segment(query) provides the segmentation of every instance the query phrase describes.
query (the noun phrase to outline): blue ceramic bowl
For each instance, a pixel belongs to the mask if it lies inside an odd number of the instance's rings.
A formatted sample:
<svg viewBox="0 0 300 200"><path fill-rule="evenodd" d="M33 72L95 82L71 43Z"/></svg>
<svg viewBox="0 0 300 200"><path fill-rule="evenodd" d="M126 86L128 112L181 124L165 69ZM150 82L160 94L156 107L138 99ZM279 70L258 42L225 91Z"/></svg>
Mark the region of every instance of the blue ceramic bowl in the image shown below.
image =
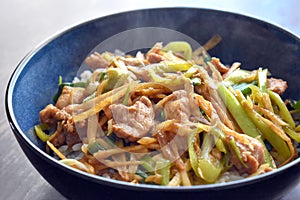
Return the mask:
<svg viewBox="0 0 300 200"><path fill-rule="evenodd" d="M274 199L281 198L300 181L300 158L275 171L259 176L243 180L235 181L229 183L175 188L149 185L135 185L91 175L63 165L44 152L44 147L29 130L39 122L39 111L46 105L52 102L52 98L57 89L58 76L62 75L66 80L72 80L86 56L97 44L109 37L123 31L140 27L163 27L181 32L193 38L201 44L205 43L212 35L217 34L222 35L223 41L209 53L218 57L225 63L231 63L235 61L240 61L243 68L253 69L262 66L268 67L274 76L287 80L290 86L286 92L286 96L296 99L300 99L299 87L300 63L300 39L278 27L262 21L237 14L204 9L184 8L163 8L161 9L151 9L126 12L96 19L76 26L53 37L40 46L29 53L19 64L13 74L8 85L6 95L6 110L8 119L14 134L23 150L30 161L43 177L54 187L65 196L72 199L81 199L96 198L103 199L119 199L123 198L138 199L221 199Z"/></svg>

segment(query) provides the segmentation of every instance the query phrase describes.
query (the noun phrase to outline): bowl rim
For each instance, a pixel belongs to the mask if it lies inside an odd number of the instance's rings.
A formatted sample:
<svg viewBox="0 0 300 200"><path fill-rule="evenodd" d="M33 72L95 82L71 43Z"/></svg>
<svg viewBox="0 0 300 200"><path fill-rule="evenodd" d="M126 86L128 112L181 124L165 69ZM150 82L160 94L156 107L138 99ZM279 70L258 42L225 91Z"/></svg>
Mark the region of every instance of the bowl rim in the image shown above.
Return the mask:
<svg viewBox="0 0 300 200"><path fill-rule="evenodd" d="M239 18L257 23L261 25L267 26L278 31L282 32L286 35L300 41L299 37L282 27L260 19L242 14L233 12L207 8L183 7L160 7L158 8L148 8L125 11L94 18L86 20L70 26L55 33L43 41L26 54L22 60L18 64L12 73L6 88L5 99L5 108L8 121L11 128L17 139L21 139L26 145L40 157L45 159L46 161L59 168L78 177L91 180L96 183L100 183L119 188L127 187L127 189L138 190L142 190L177 191L185 191L183 192L198 190L216 190L235 187L238 187L256 182L281 173L291 167L300 163L300 157L285 165L277 169L267 173L243 179L222 183L207 184L203 185L181 186L165 186L149 184L133 184L123 181L115 180L96 175L90 174L66 165L60 162L35 145L26 135L21 129L17 121L13 112L12 102L12 98L15 84L20 74L27 64L36 53L47 45L61 36L83 27L86 25L90 24L115 16L124 15L137 12L149 11L170 10L182 9L191 10L197 10L201 12L214 12L226 15L230 15Z"/></svg>

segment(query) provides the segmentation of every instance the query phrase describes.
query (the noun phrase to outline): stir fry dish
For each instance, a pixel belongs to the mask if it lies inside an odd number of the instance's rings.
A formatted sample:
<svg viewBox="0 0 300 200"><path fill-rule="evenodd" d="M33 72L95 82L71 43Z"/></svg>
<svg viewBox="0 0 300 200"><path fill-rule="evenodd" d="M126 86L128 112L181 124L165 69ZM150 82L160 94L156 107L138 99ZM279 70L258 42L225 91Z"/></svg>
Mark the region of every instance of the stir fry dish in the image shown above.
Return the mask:
<svg viewBox="0 0 300 200"><path fill-rule="evenodd" d="M204 45L193 51L189 43L182 41L175 41L165 44L158 42L146 52L139 52L134 55L106 52L95 52L87 57L85 63L91 68L67 83L59 76L58 91L52 102L40 111L40 123L34 127L35 135L45 143L46 151L65 164L91 174L135 184L152 184L168 186L186 186L226 182L255 176L275 170L297 158L300 139L299 117L300 103L292 100L283 100L281 96L287 88L287 82L272 76L268 69L261 67L251 71L241 68L241 63L235 62L231 65L224 65L219 58L209 56L207 51L220 42L220 36L215 36Z"/></svg>

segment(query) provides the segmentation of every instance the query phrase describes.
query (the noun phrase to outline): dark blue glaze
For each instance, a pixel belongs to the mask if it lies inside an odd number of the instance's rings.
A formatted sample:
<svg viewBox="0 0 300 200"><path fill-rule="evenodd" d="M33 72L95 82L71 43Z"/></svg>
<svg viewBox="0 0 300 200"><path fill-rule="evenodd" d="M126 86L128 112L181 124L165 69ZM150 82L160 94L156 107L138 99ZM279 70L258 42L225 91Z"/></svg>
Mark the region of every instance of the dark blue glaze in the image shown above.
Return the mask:
<svg viewBox="0 0 300 200"><path fill-rule="evenodd" d="M157 9L141 10L117 14L93 20L74 27L55 36L27 55L20 63L13 74L7 89L6 98L6 111L12 129L21 147L29 159L45 179L64 195L73 199L80 199L94 196L103 199L117 199L126 197L132 199L151 199L155 198L174 199L186 198L193 199L238 199L275 199L279 198L291 189L300 179L300 158L273 173L251 179L229 183L224 185L202 186L195 186L187 188L167 188L145 185L136 186L121 182L108 180L83 173L63 166L45 153L42 146L29 131L38 122L39 112L44 106L52 102L52 98L56 92L59 74L63 76L65 80L70 81L76 74L82 62L91 49L107 38L122 31L140 27L161 27L173 29L184 33L203 44L215 34L221 35L223 39L219 45L210 51L211 55L219 57L226 65L239 60L242 64L242 68L253 69L260 66L269 68L273 76L287 80L290 86L285 95L299 100L300 49L300 42L298 38L282 29L262 21L236 14L204 9L182 8L163 8Z"/></svg>

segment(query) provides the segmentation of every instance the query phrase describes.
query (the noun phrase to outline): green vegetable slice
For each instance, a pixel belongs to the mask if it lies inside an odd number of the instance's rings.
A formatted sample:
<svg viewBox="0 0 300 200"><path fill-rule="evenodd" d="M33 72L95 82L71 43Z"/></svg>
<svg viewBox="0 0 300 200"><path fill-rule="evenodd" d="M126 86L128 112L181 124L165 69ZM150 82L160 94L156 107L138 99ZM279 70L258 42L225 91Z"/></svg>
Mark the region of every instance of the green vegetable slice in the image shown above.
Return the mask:
<svg viewBox="0 0 300 200"><path fill-rule="evenodd" d="M283 120L284 120L289 124L292 129L294 129L296 125L291 115L291 114L287 108L285 104L282 100L280 96L276 93L269 90L267 90L267 92L269 95L271 100L278 106L279 110L280 113L279 113Z"/></svg>
<svg viewBox="0 0 300 200"><path fill-rule="evenodd" d="M105 149L99 142L95 141L94 142L88 145L87 147L90 154L93 154L99 151L100 150L105 150Z"/></svg>
<svg viewBox="0 0 300 200"><path fill-rule="evenodd" d="M192 57L192 49L189 43L188 43L184 41L173 41L175 42L171 42L166 45L163 49L163 50L172 51L174 53L182 53L182 54L186 60L190 60Z"/></svg>
<svg viewBox="0 0 300 200"><path fill-rule="evenodd" d="M170 172L171 162L169 160L162 158L156 162L156 168L159 170L157 170L162 177L161 181L161 185L167 185L169 183L170 179Z"/></svg>
<svg viewBox="0 0 300 200"><path fill-rule="evenodd" d="M196 176L200 177L200 175L198 169L198 161L199 159L194 147L195 144L197 140L196 141L196 136L198 132L198 131L199 130L195 129L189 134L188 139L188 149L190 160L191 165L194 172L195 172Z"/></svg>
<svg viewBox="0 0 300 200"><path fill-rule="evenodd" d="M207 182L212 183L216 181L222 171L223 167L221 162L210 155L210 153L213 147L214 142L214 138L212 134L208 133L204 134L203 142L201 146L201 149L200 158L198 162L198 170L201 178Z"/></svg>
<svg viewBox="0 0 300 200"><path fill-rule="evenodd" d="M47 129L47 126L45 124L41 124L39 125L35 125L34 128L35 133L40 140L44 142L45 142L49 139L50 135L47 134L43 131Z"/></svg>

